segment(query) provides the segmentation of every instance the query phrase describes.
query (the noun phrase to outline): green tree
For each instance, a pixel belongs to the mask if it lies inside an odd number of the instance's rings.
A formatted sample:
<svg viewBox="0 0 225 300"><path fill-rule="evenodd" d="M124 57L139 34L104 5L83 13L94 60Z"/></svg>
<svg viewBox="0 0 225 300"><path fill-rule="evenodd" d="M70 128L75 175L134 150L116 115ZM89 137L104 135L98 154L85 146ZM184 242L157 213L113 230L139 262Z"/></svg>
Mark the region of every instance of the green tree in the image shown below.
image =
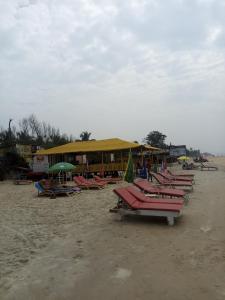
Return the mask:
<svg viewBox="0 0 225 300"><path fill-rule="evenodd" d="M158 131L151 131L146 137L144 140L144 142L145 142L149 145L160 148L167 148L167 145L165 144L165 140L167 136Z"/></svg>

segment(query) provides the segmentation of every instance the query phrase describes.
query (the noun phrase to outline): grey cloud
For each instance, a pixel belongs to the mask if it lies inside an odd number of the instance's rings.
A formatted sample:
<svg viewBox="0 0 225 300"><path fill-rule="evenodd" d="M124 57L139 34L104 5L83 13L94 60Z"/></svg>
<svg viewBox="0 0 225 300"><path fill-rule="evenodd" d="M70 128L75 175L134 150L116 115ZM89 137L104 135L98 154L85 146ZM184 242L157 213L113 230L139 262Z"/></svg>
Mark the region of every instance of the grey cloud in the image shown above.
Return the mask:
<svg viewBox="0 0 225 300"><path fill-rule="evenodd" d="M151 3L147 4L143 13L139 18L135 17L135 13L128 4L124 8L120 10L120 14L117 16L118 28L129 28L138 38L139 42L158 44L171 49L192 49L196 47L203 47L209 29L214 23L224 25L224 6L222 1L213 1L209 6L205 2L200 3L197 1L180 1L174 0L172 1L158 1L156 6L152 6Z"/></svg>
<svg viewBox="0 0 225 300"><path fill-rule="evenodd" d="M132 140L141 139L151 130L161 130L170 137L170 141L183 142L194 147L205 147L201 150L218 151L208 139L201 140L201 134L209 125L205 119L199 126L199 112L203 107L204 115L209 116L216 115L210 126L218 131L213 137L214 146L222 133L225 126L223 114L225 107L223 96L225 92L225 59L224 48L225 8L223 0L207 1L194 0L148 1L113 1L65 0L27 1L5 2L0 14L0 96L2 125L7 124L7 117L13 109L14 120L34 112L42 120L51 121L64 131L78 136L81 130L88 129L98 138L117 136ZM66 106L70 108L66 110L66 117L63 123L57 123ZM221 142L219 152L223 151L225 144ZM182 121L182 131L178 125ZM186 133L184 138L181 131Z"/></svg>

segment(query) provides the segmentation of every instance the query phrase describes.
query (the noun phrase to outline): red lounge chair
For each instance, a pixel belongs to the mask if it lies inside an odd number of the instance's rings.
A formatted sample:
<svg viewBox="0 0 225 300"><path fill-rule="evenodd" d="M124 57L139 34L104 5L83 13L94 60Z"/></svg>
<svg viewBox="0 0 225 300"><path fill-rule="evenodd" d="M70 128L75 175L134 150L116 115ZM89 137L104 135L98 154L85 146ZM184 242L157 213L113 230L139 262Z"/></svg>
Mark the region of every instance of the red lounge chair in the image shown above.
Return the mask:
<svg viewBox="0 0 225 300"><path fill-rule="evenodd" d="M169 180L164 179L161 175L157 173L151 172L151 175L157 180L159 184L166 186L177 187L183 187L187 188L188 187L192 189L190 190L193 190L193 186L191 182L185 181Z"/></svg>
<svg viewBox="0 0 225 300"><path fill-rule="evenodd" d="M150 183L149 181L142 179L136 179L135 181L134 179L134 184L139 188L145 192L150 194L154 194L162 196L177 197L183 197L187 196L186 192L180 189L170 188L163 188L159 186L155 186Z"/></svg>
<svg viewBox="0 0 225 300"><path fill-rule="evenodd" d="M120 178L112 178L114 177L110 178L111 177L107 178L102 178L96 175L95 177L94 175L94 179L98 182L104 182L108 184L115 184L122 181L122 179Z"/></svg>
<svg viewBox="0 0 225 300"><path fill-rule="evenodd" d="M194 178L195 175L191 173L180 173L182 174L173 173L169 170L168 169L164 171L168 173L171 175L178 177L180 176L185 177L189 177Z"/></svg>
<svg viewBox="0 0 225 300"><path fill-rule="evenodd" d="M94 185L96 185L102 188L108 183L106 182L97 182L96 180L92 179L88 179L88 180L86 179L82 176L78 176L81 181L82 182L86 183L90 183Z"/></svg>
<svg viewBox="0 0 225 300"><path fill-rule="evenodd" d="M182 181L191 182L193 185L194 181L192 178L188 178L180 176L179 177L177 176L172 175L166 172L159 172L160 175L167 180L171 180Z"/></svg>
<svg viewBox="0 0 225 300"><path fill-rule="evenodd" d="M87 181L80 180L80 178L79 178L80 176L75 176L73 179L77 186L82 189L98 189L102 188L102 186L94 184L86 180Z"/></svg>
<svg viewBox="0 0 225 300"><path fill-rule="evenodd" d="M130 187L126 187L126 190L139 200L141 202L156 203L160 203L177 204L184 204L184 199L182 198L163 198L149 197L147 196L136 187L134 186L128 186Z"/></svg>
<svg viewBox="0 0 225 300"><path fill-rule="evenodd" d="M183 206L182 204L155 203L141 202L127 190L124 188L119 188L114 190L114 192L118 195L119 199L117 206L113 209L109 211L119 213L122 215L120 216L127 215L132 215L151 216L155 216L166 217L169 225L174 225L174 218L179 217L181 213Z"/></svg>

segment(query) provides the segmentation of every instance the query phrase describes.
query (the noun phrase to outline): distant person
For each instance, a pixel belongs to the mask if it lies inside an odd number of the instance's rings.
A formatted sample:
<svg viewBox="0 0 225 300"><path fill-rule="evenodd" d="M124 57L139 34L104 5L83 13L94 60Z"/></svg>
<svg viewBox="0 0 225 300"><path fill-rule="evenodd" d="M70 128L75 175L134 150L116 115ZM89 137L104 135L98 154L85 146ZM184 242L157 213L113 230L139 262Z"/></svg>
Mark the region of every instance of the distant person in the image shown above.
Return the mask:
<svg viewBox="0 0 225 300"><path fill-rule="evenodd" d="M150 180L152 183L153 179L151 173L152 166L150 161L147 162L148 177L148 182Z"/></svg>

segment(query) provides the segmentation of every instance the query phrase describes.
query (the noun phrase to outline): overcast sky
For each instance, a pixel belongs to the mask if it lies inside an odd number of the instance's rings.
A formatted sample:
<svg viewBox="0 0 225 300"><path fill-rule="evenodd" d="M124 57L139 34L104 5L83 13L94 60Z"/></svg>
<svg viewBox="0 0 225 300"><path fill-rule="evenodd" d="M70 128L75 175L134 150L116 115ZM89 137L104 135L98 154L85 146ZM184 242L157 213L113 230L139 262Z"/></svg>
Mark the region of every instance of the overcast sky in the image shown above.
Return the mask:
<svg viewBox="0 0 225 300"><path fill-rule="evenodd" d="M34 113L39 120L48 122L53 126L59 127L61 131L78 137L82 130L92 131L92 137L97 139L117 137L131 141L136 140L140 142L151 130L158 130L167 136L166 143L182 144L205 151L216 153L225 153L225 0L219 0L99 0L0 0L0 126L7 127L9 118L13 118L13 124L17 125L19 120Z"/></svg>

